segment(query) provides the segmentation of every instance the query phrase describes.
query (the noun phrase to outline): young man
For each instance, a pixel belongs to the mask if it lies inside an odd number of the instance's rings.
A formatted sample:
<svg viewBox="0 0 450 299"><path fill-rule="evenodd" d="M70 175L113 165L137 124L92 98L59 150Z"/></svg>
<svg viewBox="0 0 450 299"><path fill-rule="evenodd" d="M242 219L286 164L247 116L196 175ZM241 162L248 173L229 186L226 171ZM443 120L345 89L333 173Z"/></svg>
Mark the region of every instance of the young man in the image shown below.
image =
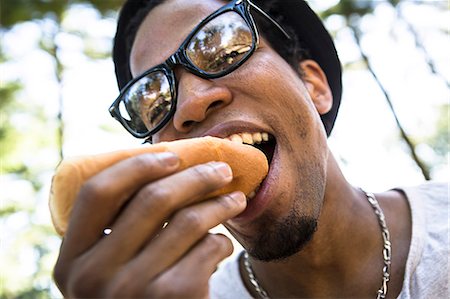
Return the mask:
<svg viewBox="0 0 450 299"><path fill-rule="evenodd" d="M446 185L430 184L410 189L397 189L374 195L352 186L346 181L326 144L338 110L341 93L341 69L332 41L318 18L303 1L195 0L127 1L121 13L115 43L114 58L121 94L109 110L134 136L157 142L209 135L257 144L270 160L269 173L254 197L247 201L241 191L205 201L204 195L228 183L233 175L226 164L213 162L178 172L178 157L167 153L134 157L117 164L91 179L80 192L55 270L55 279L64 295L72 297L231 298L270 297L321 298L448 298L448 197ZM247 251L216 270L217 264L232 252L231 243L225 236L210 234L208 230L222 222ZM104 237L101 233L105 227L112 227L112 233ZM116 203L105 208L105 202ZM168 218L169 226L162 228Z"/></svg>

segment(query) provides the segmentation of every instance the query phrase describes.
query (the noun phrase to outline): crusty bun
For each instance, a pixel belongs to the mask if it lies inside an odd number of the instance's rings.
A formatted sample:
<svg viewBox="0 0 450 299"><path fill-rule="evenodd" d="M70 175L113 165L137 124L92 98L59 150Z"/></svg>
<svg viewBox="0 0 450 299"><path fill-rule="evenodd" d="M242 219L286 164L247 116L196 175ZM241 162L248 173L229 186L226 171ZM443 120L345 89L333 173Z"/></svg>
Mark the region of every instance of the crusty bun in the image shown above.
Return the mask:
<svg viewBox="0 0 450 299"><path fill-rule="evenodd" d="M268 173L268 163L265 155L259 150L251 146L232 142L227 140L211 137L202 137L169 142L165 142L133 149L122 150L109 153L71 158L62 161L56 170L52 183L49 201L49 206L54 226L57 232L62 236L66 230L74 201L82 185L90 178L101 171L122 160L141 154L167 151L176 153L180 159L180 170L198 164L214 161L222 161L229 164L233 172L233 181L226 186L210 195L211 197L239 190L247 195L257 187Z"/></svg>

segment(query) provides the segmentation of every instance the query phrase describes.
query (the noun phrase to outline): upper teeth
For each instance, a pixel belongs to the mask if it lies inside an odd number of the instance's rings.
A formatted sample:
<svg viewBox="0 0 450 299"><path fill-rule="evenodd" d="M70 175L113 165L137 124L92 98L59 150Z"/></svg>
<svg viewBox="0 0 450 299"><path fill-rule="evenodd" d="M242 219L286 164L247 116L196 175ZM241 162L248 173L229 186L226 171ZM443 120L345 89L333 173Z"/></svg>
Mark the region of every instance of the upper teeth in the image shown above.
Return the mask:
<svg viewBox="0 0 450 299"><path fill-rule="evenodd" d="M268 141L269 139L269 134L265 132L258 132L256 133L239 133L231 135L225 138L231 141L239 143L243 143L252 145L255 144L259 144L264 141Z"/></svg>
<svg viewBox="0 0 450 299"><path fill-rule="evenodd" d="M233 142L235 142L241 144L243 143L251 145L269 141L269 134L265 132L248 133L246 132L244 133L239 133L233 134L225 138ZM247 200L251 200L255 196L259 189L259 185L254 191L250 192L247 196Z"/></svg>

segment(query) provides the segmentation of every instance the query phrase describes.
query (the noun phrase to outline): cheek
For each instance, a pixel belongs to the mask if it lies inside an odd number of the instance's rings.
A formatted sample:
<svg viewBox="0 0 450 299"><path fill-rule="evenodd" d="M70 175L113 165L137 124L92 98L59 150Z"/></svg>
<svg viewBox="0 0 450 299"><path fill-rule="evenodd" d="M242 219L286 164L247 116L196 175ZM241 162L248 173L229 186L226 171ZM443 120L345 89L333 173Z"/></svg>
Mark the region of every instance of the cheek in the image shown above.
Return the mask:
<svg viewBox="0 0 450 299"><path fill-rule="evenodd" d="M241 92L251 98L257 96L260 101L264 103L270 100L270 105L279 108L282 113L288 111L292 113L292 108L295 107L295 110L302 110L315 111L313 103L305 86L298 73L283 59L272 51L264 50L265 51L255 53L253 57L241 68L231 75L236 78L236 82L240 82L244 88L240 89Z"/></svg>
<svg viewBox="0 0 450 299"><path fill-rule="evenodd" d="M176 131L173 126L172 123L172 119L163 129L154 135L152 137L152 141L155 145L155 143L170 141L181 139L176 133Z"/></svg>
<svg viewBox="0 0 450 299"><path fill-rule="evenodd" d="M270 122L279 124L282 134L276 135L279 141L283 146L283 150L290 161L285 165L299 165L295 168L289 167L284 170L294 177L299 177L294 188L301 202L307 199L318 204L311 206L311 211L304 211L315 215L320 209L326 174L326 163L328 156L327 139L321 119L303 82L297 73L284 61L266 57L255 63L258 69L263 71L256 72L252 75L247 74L249 80L259 80L249 84L257 87L251 91L268 97L262 100L273 109Z"/></svg>
<svg viewBox="0 0 450 299"><path fill-rule="evenodd" d="M240 74L239 79L246 83L247 90L242 91L250 97L257 95L259 101L274 111L272 121L278 120L283 122L286 130L285 135L290 133L298 135L303 139L307 137L309 131L318 129L321 130L322 126L321 120L304 83L297 72L278 55L263 55L259 55L252 63L252 67L247 68ZM282 120L278 117L282 115Z"/></svg>

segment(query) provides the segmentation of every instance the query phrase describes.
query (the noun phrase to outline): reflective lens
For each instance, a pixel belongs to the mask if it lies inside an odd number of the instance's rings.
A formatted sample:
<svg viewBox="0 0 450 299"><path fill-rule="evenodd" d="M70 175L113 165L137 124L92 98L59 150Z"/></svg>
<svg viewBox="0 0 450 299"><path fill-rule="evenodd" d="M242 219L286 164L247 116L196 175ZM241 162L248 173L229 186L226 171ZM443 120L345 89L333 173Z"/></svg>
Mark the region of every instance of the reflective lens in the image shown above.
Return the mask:
<svg viewBox="0 0 450 299"><path fill-rule="evenodd" d="M235 12L228 12L220 15L203 26L192 38L187 45L186 54L194 66L209 74L216 74L222 72L231 66L234 66L249 54L254 44L253 39L252 32L243 18Z"/></svg>
<svg viewBox="0 0 450 299"><path fill-rule="evenodd" d="M168 78L163 71L154 71L134 83L123 96L123 99L118 107L121 115L127 122L131 129L138 133L144 133L153 129L159 125L169 113L172 107L172 96Z"/></svg>

